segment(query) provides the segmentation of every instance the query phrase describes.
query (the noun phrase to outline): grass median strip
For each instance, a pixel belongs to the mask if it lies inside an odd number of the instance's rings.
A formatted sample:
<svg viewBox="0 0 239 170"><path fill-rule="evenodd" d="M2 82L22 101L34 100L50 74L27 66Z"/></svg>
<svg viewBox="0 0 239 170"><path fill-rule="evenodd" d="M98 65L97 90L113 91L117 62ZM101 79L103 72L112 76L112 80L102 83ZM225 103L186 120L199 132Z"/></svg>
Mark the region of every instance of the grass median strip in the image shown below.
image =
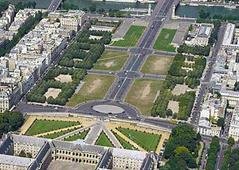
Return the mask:
<svg viewBox="0 0 239 170"><path fill-rule="evenodd" d="M72 121L68 121L52 120L35 120L29 129L27 130L26 135L32 136L35 135L42 133L48 132L65 128L73 126L80 125L80 122Z"/></svg>
<svg viewBox="0 0 239 170"><path fill-rule="evenodd" d="M131 129L126 128L122 128L120 127L116 129L119 131L127 137L133 141L147 151L155 151L160 141L161 135L154 134L152 133L148 133Z"/></svg>
<svg viewBox="0 0 239 170"><path fill-rule="evenodd" d="M123 38L123 40L116 41L111 45L116 46L127 47L131 47L135 46L142 35L146 27L144 26L142 26L132 25L129 29L126 34Z"/></svg>
<svg viewBox="0 0 239 170"><path fill-rule="evenodd" d="M113 147L113 145L107 136L104 132L101 132L101 133L97 140L95 144L98 145L102 146Z"/></svg>
<svg viewBox="0 0 239 170"><path fill-rule="evenodd" d="M175 52L175 46L174 48L172 44L171 44L176 33L176 30L174 29L164 29L166 28L162 29L154 45L154 49L162 51Z"/></svg>

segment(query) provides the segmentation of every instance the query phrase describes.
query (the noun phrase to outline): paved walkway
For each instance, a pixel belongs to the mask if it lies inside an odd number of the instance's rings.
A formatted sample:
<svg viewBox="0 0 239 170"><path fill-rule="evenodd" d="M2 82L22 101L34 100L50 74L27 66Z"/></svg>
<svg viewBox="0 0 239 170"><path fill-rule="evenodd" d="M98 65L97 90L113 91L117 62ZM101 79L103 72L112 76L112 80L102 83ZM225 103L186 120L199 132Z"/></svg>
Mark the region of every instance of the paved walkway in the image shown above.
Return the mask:
<svg viewBox="0 0 239 170"><path fill-rule="evenodd" d="M112 40L116 39L115 40L123 38L124 36L127 32L129 28L133 21L134 20L124 20L113 35L112 38Z"/></svg>
<svg viewBox="0 0 239 170"><path fill-rule="evenodd" d="M34 116L30 116L23 125L20 129L20 135L22 135L26 133L29 128L30 128L32 124L36 119L36 117Z"/></svg>
<svg viewBox="0 0 239 170"><path fill-rule="evenodd" d="M82 127L80 128L75 130L71 132L65 134L59 137L55 138L57 140L64 140L66 138L74 135L82 132L90 128L91 127Z"/></svg>
<svg viewBox="0 0 239 170"><path fill-rule="evenodd" d="M104 125L103 130L107 136L114 146L114 147L119 148L123 148L119 141L117 139L110 130L108 130Z"/></svg>
<svg viewBox="0 0 239 170"><path fill-rule="evenodd" d="M90 144L95 144L96 141L103 129L102 124L102 122L97 122L90 130L85 139L85 143Z"/></svg>

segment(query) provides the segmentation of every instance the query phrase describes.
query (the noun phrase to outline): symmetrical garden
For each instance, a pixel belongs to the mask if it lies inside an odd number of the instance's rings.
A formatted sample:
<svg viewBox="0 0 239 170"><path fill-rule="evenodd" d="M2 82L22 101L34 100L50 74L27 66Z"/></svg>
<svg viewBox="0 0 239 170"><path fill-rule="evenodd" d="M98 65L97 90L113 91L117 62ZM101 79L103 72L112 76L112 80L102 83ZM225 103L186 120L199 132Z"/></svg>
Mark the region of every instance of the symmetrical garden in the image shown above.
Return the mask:
<svg viewBox="0 0 239 170"><path fill-rule="evenodd" d="M95 138L95 142L90 144L94 144L109 147L117 147L121 146L123 148L132 150L149 151L154 151L159 153L163 143L165 139L168 139L170 133L147 127L144 128L135 124L126 123L114 121L113 122L105 122L103 126L106 127L99 131L98 135L93 135ZM79 140L87 141L87 137L89 139L93 136L89 133L95 134L92 127L97 126L97 122L89 118L77 117L53 117L49 116L45 117L40 117L30 116L22 127L20 133L27 135L51 139L61 140L73 142ZM115 146L113 140L116 140L121 144L119 146ZM112 139L113 135L116 139ZM110 134L111 132L112 136Z"/></svg>

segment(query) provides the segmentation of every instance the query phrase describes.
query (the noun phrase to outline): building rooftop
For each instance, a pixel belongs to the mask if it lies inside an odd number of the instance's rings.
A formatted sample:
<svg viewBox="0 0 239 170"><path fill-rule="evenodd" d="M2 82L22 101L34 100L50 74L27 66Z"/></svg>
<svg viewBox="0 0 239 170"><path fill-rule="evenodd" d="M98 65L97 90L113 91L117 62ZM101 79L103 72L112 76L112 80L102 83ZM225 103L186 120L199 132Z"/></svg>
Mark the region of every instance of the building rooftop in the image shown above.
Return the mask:
<svg viewBox="0 0 239 170"><path fill-rule="evenodd" d="M138 151L132 150L127 150L118 148L114 148L113 147L112 152L113 157L117 157L126 158L135 159L143 161L146 157L146 153Z"/></svg>
<svg viewBox="0 0 239 170"><path fill-rule="evenodd" d="M0 164L9 164L17 166L29 167L34 161L34 159L22 157L14 156L10 155L0 154Z"/></svg>

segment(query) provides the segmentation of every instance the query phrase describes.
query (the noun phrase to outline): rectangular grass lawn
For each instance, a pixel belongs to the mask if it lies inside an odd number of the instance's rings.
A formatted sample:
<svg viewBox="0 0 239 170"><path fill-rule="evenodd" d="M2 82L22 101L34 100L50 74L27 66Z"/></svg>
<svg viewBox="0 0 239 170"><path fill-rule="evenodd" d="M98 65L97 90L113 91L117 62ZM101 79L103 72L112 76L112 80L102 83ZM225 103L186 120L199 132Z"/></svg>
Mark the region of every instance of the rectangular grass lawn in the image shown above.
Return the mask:
<svg viewBox="0 0 239 170"><path fill-rule="evenodd" d="M174 57L170 57L160 56L151 55L151 57L150 55L144 64L141 70L141 72L145 73L146 74L152 74L167 75L169 69L173 61Z"/></svg>
<svg viewBox="0 0 239 170"><path fill-rule="evenodd" d="M103 75L89 74L84 78L83 82L84 82L82 86L79 91L72 96L67 104L67 106L73 107L77 105L78 104L92 100L103 99L105 96L114 80L114 78L113 76Z"/></svg>
<svg viewBox="0 0 239 170"><path fill-rule="evenodd" d="M153 134L140 131L132 130L134 129L121 128L117 128L120 132L133 141L144 149L149 152L150 151L155 151L160 141L161 135Z"/></svg>
<svg viewBox="0 0 239 170"><path fill-rule="evenodd" d="M108 139L107 135L103 132L102 132L97 140L95 144L98 145L102 146L113 147L113 145L109 139Z"/></svg>
<svg viewBox="0 0 239 170"><path fill-rule="evenodd" d="M127 32L123 38L123 40L116 41L111 45L116 46L127 47L131 47L135 46L143 33L146 27L144 26L132 25Z"/></svg>
<svg viewBox="0 0 239 170"><path fill-rule="evenodd" d="M139 109L139 110L143 115L150 116L154 101L161 88L163 81L156 80L142 79L136 79L133 84L128 93L125 100L126 102L134 106Z"/></svg>
<svg viewBox="0 0 239 170"><path fill-rule="evenodd" d="M177 30L175 29L164 29L166 28L162 29L154 45L154 49L162 51L175 52L175 46L174 48L172 44L171 44L175 35Z"/></svg>
<svg viewBox="0 0 239 170"><path fill-rule="evenodd" d="M27 130L26 135L32 136L35 135L39 134L56 130L73 126L80 125L80 122L69 121L47 120L35 120L29 129Z"/></svg>
<svg viewBox="0 0 239 170"><path fill-rule="evenodd" d="M94 66L94 69L103 70L119 71L122 68L128 57L128 54L129 53L121 51L123 52L118 51L106 50L103 54L98 60Z"/></svg>

